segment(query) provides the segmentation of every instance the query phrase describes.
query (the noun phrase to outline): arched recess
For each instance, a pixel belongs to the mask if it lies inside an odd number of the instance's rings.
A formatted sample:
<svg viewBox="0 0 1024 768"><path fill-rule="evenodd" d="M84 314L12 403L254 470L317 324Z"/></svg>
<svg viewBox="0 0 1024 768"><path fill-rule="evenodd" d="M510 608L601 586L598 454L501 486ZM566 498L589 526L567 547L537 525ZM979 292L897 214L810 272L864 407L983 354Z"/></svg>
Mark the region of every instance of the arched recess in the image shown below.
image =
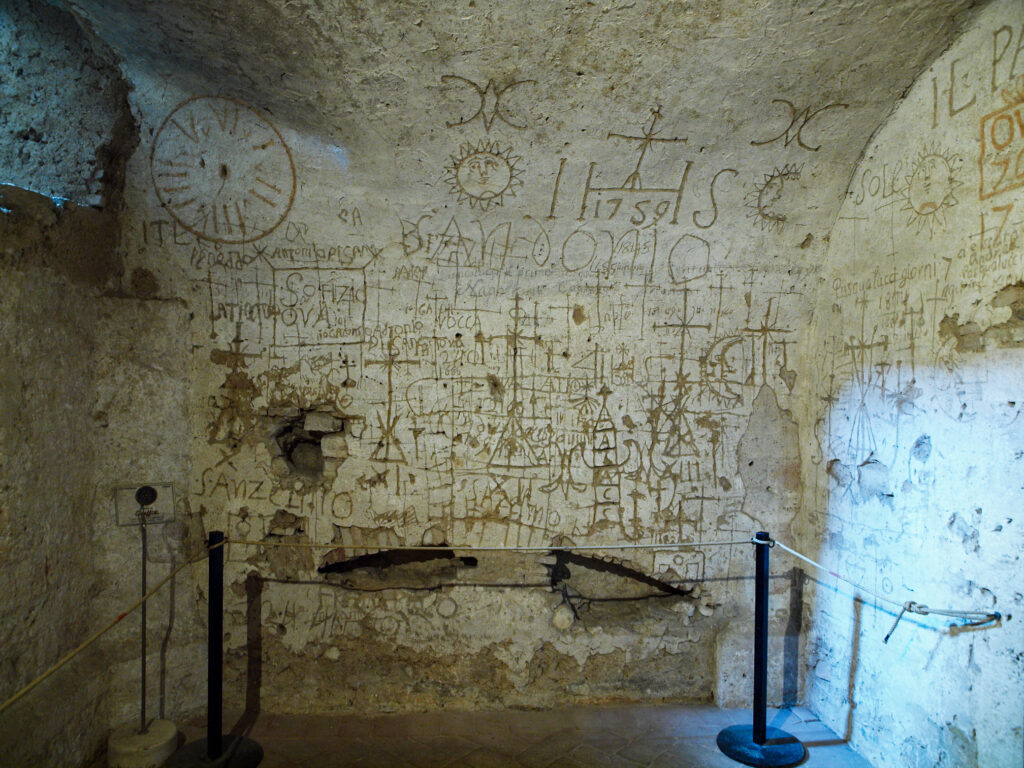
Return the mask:
<svg viewBox="0 0 1024 768"><path fill-rule="evenodd" d="M826 566L889 600L1003 613L1002 623L984 629L952 631L941 617L904 616L887 644L882 642L898 614L897 607L821 574L809 602L807 703L855 747L878 765L1020 765L1024 666L1014 650L1021 648L1021 551L1024 535L1020 514L1024 343L1024 33L1021 2L994 2L921 76L867 148L853 176L831 237L811 325L802 346L804 422L802 441L804 460L803 541Z"/></svg>

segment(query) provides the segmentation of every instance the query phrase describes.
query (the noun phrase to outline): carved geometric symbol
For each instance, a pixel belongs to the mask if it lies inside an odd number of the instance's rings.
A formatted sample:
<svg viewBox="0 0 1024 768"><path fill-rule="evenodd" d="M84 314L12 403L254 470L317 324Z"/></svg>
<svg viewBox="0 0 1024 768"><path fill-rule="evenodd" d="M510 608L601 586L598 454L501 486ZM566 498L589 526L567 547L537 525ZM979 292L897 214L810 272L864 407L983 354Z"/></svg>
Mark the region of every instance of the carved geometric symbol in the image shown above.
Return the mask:
<svg viewBox="0 0 1024 768"><path fill-rule="evenodd" d="M687 143L687 138L658 138L657 122L662 118L660 106L651 109L650 124L643 127L642 135L638 136L609 132L607 138L616 138L629 141L635 141L639 143L638 157L636 165L622 186L623 189L640 190L644 188L640 175L640 169L647 152L654 143Z"/></svg>
<svg viewBox="0 0 1024 768"><path fill-rule="evenodd" d="M154 139L150 158L153 183L161 204L180 225L198 237L216 242L243 243L254 241L272 232L286 217L294 200L296 177L291 154L278 131L254 108L236 99L218 96L199 96L184 101L164 120Z"/></svg>
<svg viewBox="0 0 1024 768"><path fill-rule="evenodd" d="M782 227L786 220L786 214L781 210L784 204L783 195L786 182L794 182L800 179L801 169L796 166L788 165L780 169L776 168L771 174L764 174L762 185L756 185L753 191L747 195L745 202L752 212L747 215L756 220L762 230L777 231Z"/></svg>
<svg viewBox="0 0 1024 768"><path fill-rule="evenodd" d="M802 132L813 119L828 110L840 108L845 109L850 105L839 103L830 103L813 111L807 106L802 112L791 102L785 99L773 99L772 104L782 104L789 108L790 116L790 122L782 132L771 138L759 141L750 141L751 146L760 146L782 140L787 147L795 140L800 147L806 150L813 151L819 151L822 145L810 146L804 142Z"/></svg>
<svg viewBox="0 0 1024 768"><path fill-rule="evenodd" d="M488 81L486 85L482 88L472 81L457 75L443 75L442 82L454 81L462 83L472 88L480 100L478 109L469 118L445 124L449 128L465 125L480 117L484 123L485 131L489 131L495 119L500 120L513 128L520 129L525 128L526 124L513 121L513 116L510 110L501 103L502 97L508 92L519 86L527 84L535 84L534 80L513 81L499 88L493 79Z"/></svg>

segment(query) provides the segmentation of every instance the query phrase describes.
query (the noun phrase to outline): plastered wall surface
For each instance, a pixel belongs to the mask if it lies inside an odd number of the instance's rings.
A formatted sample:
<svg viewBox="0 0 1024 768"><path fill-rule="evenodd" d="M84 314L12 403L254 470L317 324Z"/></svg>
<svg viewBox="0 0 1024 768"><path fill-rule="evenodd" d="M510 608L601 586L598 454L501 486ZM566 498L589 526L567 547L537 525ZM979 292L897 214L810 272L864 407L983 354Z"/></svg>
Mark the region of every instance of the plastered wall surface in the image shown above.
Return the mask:
<svg viewBox="0 0 1024 768"><path fill-rule="evenodd" d="M335 33L351 45L333 49L331 62L367 45L373 53L313 110L298 110L273 83L222 90L142 60L130 72L142 142L129 164L123 256L127 272L189 308L191 361L189 511L204 526L243 540L322 547L230 547L228 615L234 697L242 697L258 619L263 702L270 708L322 711L556 704L563 701L663 697L745 702L749 639L738 626L749 614L752 551L746 545L675 551L670 542L743 540L760 528L786 536L799 499L800 455L791 395L797 379L791 352L811 309L808 290L858 147L917 68L911 60L881 77L856 74L864 89L853 99L837 80L813 80L751 40L748 10L711 15L699 33L681 20L677 38L653 15L613 9L530 10L557 32L554 41L522 38L504 5L408 15L380 8ZM404 544L543 546L559 543L664 543L665 549L619 555L617 564L673 585L668 593L591 561L570 562L553 577L536 556L481 553L475 567L460 559L355 568L359 548ZM707 52L703 67L770 67L778 73L754 91L680 85L696 66L689 42ZM791 55L829 41L853 51L857 41L790 9L773 9L770 24L798 26L809 36L792 42ZM100 30L125 23L111 10L79 7ZM951 18L907 6L909 24ZM206 70L236 83L223 53ZM643 61L610 61L607 46ZM751 42L738 65L727 48ZM858 18L872 11L850 6L836 12ZM422 32L438 44L399 42ZM465 34L468 53L457 53L451 42Z"/></svg>
<svg viewBox="0 0 1024 768"><path fill-rule="evenodd" d="M87 216L4 219L36 246L4 252L24 304L43 307L65 279L77 284L89 313L42 315L81 345L29 330L91 372L80 381L90 444L59 470L76 484L78 537L92 537L88 590L69 579L66 599L98 594L81 624L105 621L137 593L138 529L115 526L114 489L152 481L174 484L177 522L151 530L151 580L196 551L210 529L228 533L227 702L280 711L326 712L553 705L621 699L699 699L737 706L749 702L752 549L747 544L678 550L673 541L731 542L761 529L881 578L911 568L914 589L948 585L962 600L1016 599L993 585L1016 578L1012 525L974 491L938 516L918 518L910 497L950 500L966 468L930 475L975 424L1005 455L1017 451L1011 431L1014 377L991 372L1001 354L1013 365L1013 272L938 303L981 212L966 213L978 157L964 149L1023 67L1017 4L996 4L980 28L922 78L893 121L931 137L912 147L905 131L878 135L880 173L860 152L897 100L975 13L967 4L690 5L633 6L470 3L322 7L304 3L174 4L67 2L78 21L113 49L130 92L111 115L117 195L104 197L108 228ZM1013 703L1009 632L910 643L900 660L945 691L891 706L880 662L856 653L883 618L801 579L774 551L771 701L800 700L804 627L815 621L808 676L813 703L842 726L853 655L857 657L853 735L862 750L902 733L901 760L939 760L908 735L911 721L924 722L951 766L983 747L1010 756L1014 737L979 717L986 696ZM202 707L204 569L197 565L153 611L151 707L176 718ZM90 723L132 719L138 676L133 631L122 627L106 648L110 682ZM607 558L439 549L440 557L362 556L396 544L525 546L660 543ZM923 553L932 521L950 552L967 551L963 574L917 577L921 558L877 548L892 539ZM941 658L962 663L964 650L980 671L977 696L927 670ZM18 489L7 507L58 528L65 508ZM959 378L963 371L989 412L982 420L958 420ZM866 274L895 254L902 243L895 280L923 293L880 300L892 271ZM1017 192L998 181L984 223L988 232ZM916 421L917 387L927 392L943 427ZM956 182L950 196L930 197L945 162ZM899 412L865 432L847 415ZM886 650L928 631L903 622ZM860 409L848 397L866 375L872 395ZM985 475L991 494L1010 468ZM911 490L889 482L906 466ZM934 255L947 242L940 286ZM33 600L20 589L11 615ZM25 445L47 444L42 428Z"/></svg>
<svg viewBox="0 0 1024 768"><path fill-rule="evenodd" d="M128 225L127 260L152 274L160 292L182 295L194 313L191 507L205 525L241 539L347 545L450 544L530 546L744 539L757 525L785 526L794 509L798 458L793 420L786 413L786 337L799 322L803 274L792 268L760 275L750 266L723 264L727 250L704 235L716 216L686 184L692 162L676 150L683 137L648 143L662 128L663 108L641 110L639 130L625 132L615 169L598 174L598 162L548 156L528 189L527 157L513 150L513 112L437 114L438 139L422 151L438 163L419 188L363 191L379 171L372 164L359 175L353 153L282 130L242 102L176 95L160 102L153 144L133 160L140 212ZM232 646L242 659L249 636L240 582L252 571L261 575L265 697L289 708L316 709L555 703L566 696L711 696L715 688L716 606L730 605L720 616L743 612L744 591L726 589L725 576L749 571L747 548L628 554L627 565L683 587L705 582L694 594L607 611L586 598L645 596L652 588L573 565L570 591L551 590L537 557L482 553L474 570L442 561L422 574L405 567L324 579L316 568L361 551L236 548L230 550ZM189 200L196 158L220 165L208 195L231 183L243 197L226 208ZM765 235L741 199L751 193L733 188L734 212L755 239ZM758 502L745 505L746 484L757 485ZM774 295L759 296L754 284L769 279ZM563 602L571 626L552 624ZM746 425L755 410L768 435ZM658 151L663 162L644 167L645 153ZM467 87L438 78L439 89ZM215 144L195 154L193 140ZM470 127L446 127L461 116ZM669 166L674 178L655 180Z"/></svg>
<svg viewBox="0 0 1024 768"><path fill-rule="evenodd" d="M810 608L808 703L877 765L1011 766L1022 762L1021 609L1021 404L1022 156L1022 5L1006 1L992 5L966 34L925 71L867 150L853 177L831 239L804 359L811 365L804 427L806 519L828 567L897 602L910 600L937 607L1001 611L1001 627L950 633L938 617L905 617L884 645L897 611L868 596L858 605L851 590L826 576L818 582Z"/></svg>

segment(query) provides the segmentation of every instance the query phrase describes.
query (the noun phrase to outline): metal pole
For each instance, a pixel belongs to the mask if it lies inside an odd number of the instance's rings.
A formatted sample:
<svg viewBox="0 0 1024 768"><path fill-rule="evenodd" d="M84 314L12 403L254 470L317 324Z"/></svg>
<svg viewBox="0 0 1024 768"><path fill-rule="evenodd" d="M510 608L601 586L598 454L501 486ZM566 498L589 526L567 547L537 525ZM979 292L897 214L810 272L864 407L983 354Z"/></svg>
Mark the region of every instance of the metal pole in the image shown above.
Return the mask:
<svg viewBox="0 0 1024 768"><path fill-rule="evenodd" d="M728 727L719 732L716 742L722 752L735 761L758 768L789 768L802 762L806 756L806 749L798 739L778 728L766 727L767 689L769 570L769 550L773 543L767 532L757 532L754 540L755 551L754 659L752 725L736 725Z"/></svg>
<svg viewBox="0 0 1024 768"><path fill-rule="evenodd" d="M755 548L755 611L753 716L753 742L762 746L766 740L767 670L768 650L769 544L757 544ZM768 532L757 532L755 538L760 541L771 541Z"/></svg>
<svg viewBox="0 0 1024 768"><path fill-rule="evenodd" d="M227 735L227 750L223 733L223 628L224 532L211 530L207 543L209 548L208 625L208 673L207 738L191 742L183 747L165 763L166 768L208 768L229 764L233 768L257 768L263 756L261 745L242 735Z"/></svg>
<svg viewBox="0 0 1024 768"><path fill-rule="evenodd" d="M211 531L209 538L208 642L208 705L207 756L212 762L222 755L222 685L223 663L222 653L223 645L223 549L224 533L219 531Z"/></svg>
<svg viewBox="0 0 1024 768"><path fill-rule="evenodd" d="M146 688L147 668L147 601L143 601L141 607L141 678L140 734L147 734L146 702L147 696ZM142 516L140 525L142 550L141 585L141 592L144 599L147 593L147 532L145 516Z"/></svg>

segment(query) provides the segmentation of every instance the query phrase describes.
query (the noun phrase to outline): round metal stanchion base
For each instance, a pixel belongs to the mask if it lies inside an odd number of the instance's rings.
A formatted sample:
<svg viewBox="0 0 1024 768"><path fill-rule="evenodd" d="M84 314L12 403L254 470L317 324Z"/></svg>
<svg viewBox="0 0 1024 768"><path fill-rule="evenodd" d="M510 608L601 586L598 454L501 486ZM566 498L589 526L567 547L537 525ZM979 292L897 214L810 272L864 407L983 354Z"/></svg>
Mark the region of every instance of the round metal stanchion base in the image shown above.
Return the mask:
<svg viewBox="0 0 1024 768"><path fill-rule="evenodd" d="M220 758L211 761L207 754L207 739L201 739L186 744L167 760L164 768L256 768L263 759L263 749L258 743L245 737L237 738L231 735L222 736L223 753Z"/></svg>
<svg viewBox="0 0 1024 768"><path fill-rule="evenodd" d="M779 729L770 727L766 728L766 740L764 744L758 744L753 741L753 725L736 725L724 729L717 735L717 745L722 752L733 760L758 768L783 768L796 765L805 759L806 752L804 745L795 737Z"/></svg>

